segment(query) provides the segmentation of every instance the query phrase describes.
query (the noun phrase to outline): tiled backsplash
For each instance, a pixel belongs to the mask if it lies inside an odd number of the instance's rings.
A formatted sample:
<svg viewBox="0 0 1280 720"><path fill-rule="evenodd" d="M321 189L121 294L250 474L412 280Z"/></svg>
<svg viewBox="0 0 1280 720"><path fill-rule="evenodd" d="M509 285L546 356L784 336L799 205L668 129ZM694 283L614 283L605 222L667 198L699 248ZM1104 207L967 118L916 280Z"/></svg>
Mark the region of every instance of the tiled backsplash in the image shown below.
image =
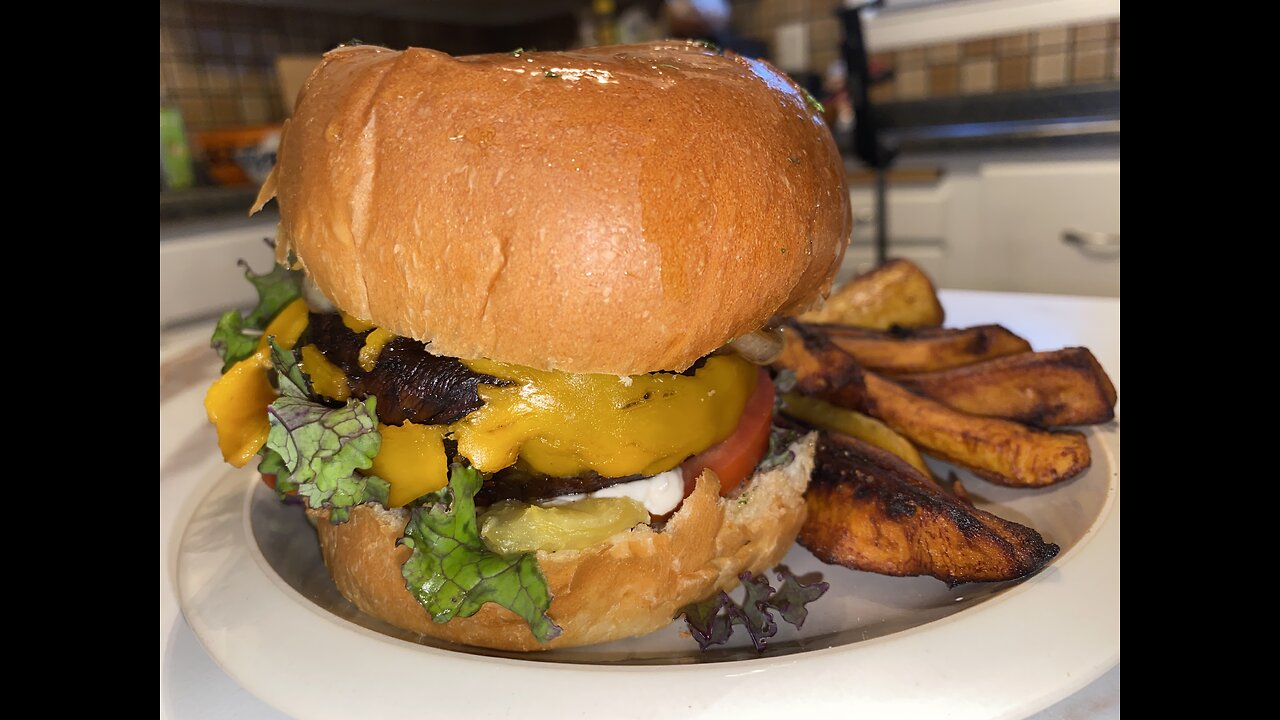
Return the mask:
<svg viewBox="0 0 1280 720"><path fill-rule="evenodd" d="M914 100L934 97L988 93L1120 80L1120 24L1118 20L1045 28L1009 34L899 48L871 55L872 70L892 70L892 78L872 88L872 101ZM841 25L835 14L842 0L732 0L732 24L738 32L773 44L775 28L786 23L805 23L808 28L809 63L807 68L784 68L788 70L823 73L831 63L840 59Z"/></svg>
<svg viewBox="0 0 1280 720"><path fill-rule="evenodd" d="M199 130L279 121L283 115L275 79L274 58L277 53L310 50L307 36L298 32L286 32L280 13L262 13L212 4L188 3L177 0L160 0L160 105L178 107L189 130Z"/></svg>
<svg viewBox="0 0 1280 720"><path fill-rule="evenodd" d="M187 128L194 131L279 122L286 114L280 95L274 59L281 54L319 54L351 39L401 48L409 46L431 47L455 54L504 51L523 46L565 47L576 38L577 25L571 15L523 25L478 27L426 21L385 18L280 7L255 7L222 2L196 2L185 0L160 0L160 105L179 107Z"/></svg>
<svg viewBox="0 0 1280 720"><path fill-rule="evenodd" d="M872 101L912 100L953 95L966 95L1115 81L1120 79L1120 21L1052 28L1006 35L908 48L874 54L871 58L872 67L892 70L892 79L874 86L872 90Z"/></svg>
<svg viewBox="0 0 1280 720"><path fill-rule="evenodd" d="M800 22L808 24L810 66L806 68L783 68L789 71L805 70L821 74L832 61L839 59L842 34L840 23L835 14L842 4L842 0L730 0L732 12L730 22L734 30L742 34L764 41L770 45L771 57L777 57L777 49L773 47L775 30L781 25Z"/></svg>
<svg viewBox="0 0 1280 720"><path fill-rule="evenodd" d="M456 54L507 50L518 46L563 47L572 43L577 29L572 20L554 20L517 27L479 27L273 7L254 7L221 2L160 0L160 105L178 107L189 130L195 131L279 122L285 115L274 63L279 54L317 54L353 38L398 47L413 45L436 48ZM1047 87L1118 80L1120 73L1119 19L1113 21L1041 29L1019 33L897 49L872 55L873 67L892 70L892 79L873 87L872 98L880 102ZM840 56L841 27L834 14L842 0L732 0L732 22L737 32L772 43L778 26L798 22L808 26L808 68L785 68L821 73Z"/></svg>

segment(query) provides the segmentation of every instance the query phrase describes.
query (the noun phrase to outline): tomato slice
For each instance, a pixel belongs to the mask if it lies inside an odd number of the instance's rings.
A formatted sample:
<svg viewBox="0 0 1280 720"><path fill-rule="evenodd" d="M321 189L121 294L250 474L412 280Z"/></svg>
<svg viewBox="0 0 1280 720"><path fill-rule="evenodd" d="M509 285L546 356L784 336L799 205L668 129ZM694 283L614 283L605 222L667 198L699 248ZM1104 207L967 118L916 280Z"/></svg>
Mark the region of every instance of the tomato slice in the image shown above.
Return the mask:
<svg viewBox="0 0 1280 720"><path fill-rule="evenodd" d="M274 474L269 474L265 473L261 475L261 479L267 487L274 491L276 490L277 476ZM288 492L287 494L291 496L297 496L297 489Z"/></svg>
<svg viewBox="0 0 1280 720"><path fill-rule="evenodd" d="M719 477L721 485L721 495L727 495L751 475L768 448L775 393L774 384L766 371L760 368L758 382L744 409L743 414L733 434L723 441L688 459L681 465L686 485L686 496L704 469L711 469Z"/></svg>

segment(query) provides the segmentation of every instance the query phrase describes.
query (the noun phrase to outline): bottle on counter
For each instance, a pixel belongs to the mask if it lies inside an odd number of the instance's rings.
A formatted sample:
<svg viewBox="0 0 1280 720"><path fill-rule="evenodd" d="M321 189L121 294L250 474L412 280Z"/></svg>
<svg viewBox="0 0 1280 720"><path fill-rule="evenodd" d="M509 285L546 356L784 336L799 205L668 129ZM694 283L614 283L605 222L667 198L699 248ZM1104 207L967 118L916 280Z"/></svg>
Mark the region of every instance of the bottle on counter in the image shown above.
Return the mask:
<svg viewBox="0 0 1280 720"><path fill-rule="evenodd" d="M162 189L181 189L191 187L194 183L194 172L189 144L180 112L175 108L160 107L160 168Z"/></svg>

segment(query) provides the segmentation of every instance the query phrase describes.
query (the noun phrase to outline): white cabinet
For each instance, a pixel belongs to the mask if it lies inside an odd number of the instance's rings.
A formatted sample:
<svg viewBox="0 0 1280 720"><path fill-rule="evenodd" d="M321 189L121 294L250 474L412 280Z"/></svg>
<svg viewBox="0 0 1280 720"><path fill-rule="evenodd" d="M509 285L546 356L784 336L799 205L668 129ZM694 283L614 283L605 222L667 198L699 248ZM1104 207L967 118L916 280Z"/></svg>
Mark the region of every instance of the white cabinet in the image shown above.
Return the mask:
<svg viewBox="0 0 1280 720"><path fill-rule="evenodd" d="M1119 297L1120 291L1119 236L1120 226L1120 164L1118 147L1107 149L941 155L904 158L901 165L942 167L943 177L934 183L891 185L888 198L890 255L917 261L942 287ZM850 191L857 225L841 274L847 276L872 266L874 196L870 187L858 186ZM1116 247L1096 247L1065 243L1062 236L1069 230L1083 233L1090 239L1116 240Z"/></svg>
<svg viewBox="0 0 1280 720"><path fill-rule="evenodd" d="M891 256L908 258L919 265L937 281L946 276L948 256L945 239L952 231L954 223L947 213L953 205L949 200L954 189L944 182L928 186L898 186L891 188L888 202L890 223ZM851 198L854 220L852 242L846 253L838 281L874 267L875 207L874 198L870 189L863 186L852 188Z"/></svg>
<svg viewBox="0 0 1280 720"><path fill-rule="evenodd" d="M982 175L984 225L993 243L1006 249L1008 282L1004 289L1035 292L1120 296L1120 256L1118 242L1120 231L1120 170L1118 162L999 164L984 168ZM1086 239L1074 244L1066 242L1068 232ZM1105 245L1107 235L1116 237L1114 246ZM1089 238L1099 238L1096 245L1089 244Z"/></svg>
<svg viewBox="0 0 1280 720"><path fill-rule="evenodd" d="M276 219L268 213L251 220L237 219L229 228L217 223L197 223L188 229L165 238L160 241L160 326L174 325L195 319L212 317L230 307L251 308L257 298L254 289L244 278L244 269L237 265L237 260L244 258L256 272L262 273L270 270L274 261L272 250L263 240L275 237Z"/></svg>

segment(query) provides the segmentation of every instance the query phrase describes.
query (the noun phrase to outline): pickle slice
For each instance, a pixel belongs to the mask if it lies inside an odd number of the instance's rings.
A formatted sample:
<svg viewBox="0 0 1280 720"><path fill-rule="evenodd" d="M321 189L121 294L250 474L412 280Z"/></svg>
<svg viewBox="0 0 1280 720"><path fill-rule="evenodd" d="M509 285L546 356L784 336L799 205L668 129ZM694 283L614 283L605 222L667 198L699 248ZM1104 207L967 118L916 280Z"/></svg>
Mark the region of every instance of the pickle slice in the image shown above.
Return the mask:
<svg viewBox="0 0 1280 720"><path fill-rule="evenodd" d="M641 503L630 497L587 498L565 504L541 506L509 501L496 503L480 517L480 533L486 545L499 555L543 551L581 550L604 541L615 534L649 521L649 513Z"/></svg>

